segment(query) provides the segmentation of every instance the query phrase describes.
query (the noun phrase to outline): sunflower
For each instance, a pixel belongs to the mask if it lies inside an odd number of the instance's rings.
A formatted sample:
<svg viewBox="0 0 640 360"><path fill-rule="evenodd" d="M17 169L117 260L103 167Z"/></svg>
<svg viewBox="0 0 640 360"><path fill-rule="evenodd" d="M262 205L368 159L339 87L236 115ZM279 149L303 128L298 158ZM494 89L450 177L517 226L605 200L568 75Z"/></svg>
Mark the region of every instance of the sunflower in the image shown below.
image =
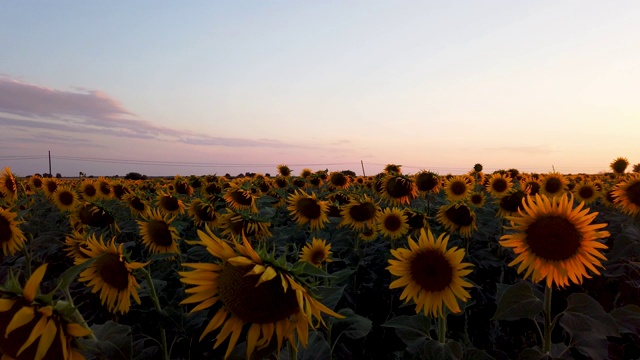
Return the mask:
<svg viewBox="0 0 640 360"><path fill-rule="evenodd" d="M402 170L401 169L402 165L392 164L388 164L384 167L383 172L386 174L393 175L398 174L402 174Z"/></svg>
<svg viewBox="0 0 640 360"><path fill-rule="evenodd" d="M75 207L79 205L79 198L75 191L70 188L70 186L62 185L57 187L56 191L51 196L52 200L58 209L62 211L72 211Z"/></svg>
<svg viewBox="0 0 640 360"><path fill-rule="evenodd" d="M56 190L58 186L58 184L55 178L44 178L43 181L43 188L44 192L47 197L51 197Z"/></svg>
<svg viewBox="0 0 640 360"><path fill-rule="evenodd" d="M18 189L17 182L9 167L6 167L2 175L0 175L0 192L5 194L5 199L9 199L11 201L17 200L18 194Z"/></svg>
<svg viewBox="0 0 640 360"><path fill-rule="evenodd" d="M302 225L309 223L312 231L314 230L323 228L325 223L329 221L327 216L328 210L328 205L326 201L321 201L316 198L316 194L309 195L302 191L298 190L289 196L287 209L297 224Z"/></svg>
<svg viewBox="0 0 640 360"><path fill-rule="evenodd" d="M414 175L413 179L416 185L419 192L424 193L432 192L433 193L438 193L440 189L440 180L438 174L430 171L422 171Z"/></svg>
<svg viewBox="0 0 640 360"><path fill-rule="evenodd" d="M524 209L519 211L519 216L508 217L512 225L504 228L515 231L514 233L501 236L500 243L503 247L512 248L517 256L508 266L513 266L519 264L518 274L526 270L524 278L531 276L533 282L546 281L546 286L550 288L554 282L559 287L568 286L570 281L576 284L582 283L583 277L590 278L587 269L595 273L600 274L596 267L604 267L599 260L607 260L599 251L608 247L596 240L610 236L608 231L597 231L604 228L607 224L591 224L598 212L589 213L589 208L583 210L584 202L573 208L574 200L565 195L550 199L545 196L527 197Z"/></svg>
<svg viewBox="0 0 640 360"><path fill-rule="evenodd" d="M409 231L414 234L418 235L422 229L428 229L429 227L427 214L424 213L415 209L406 208L402 211L407 218L407 223L409 226Z"/></svg>
<svg viewBox="0 0 640 360"><path fill-rule="evenodd" d="M76 207L72 218L79 220L82 224L94 227L105 228L115 223L115 219L113 215L106 209L96 204L86 202Z"/></svg>
<svg viewBox="0 0 640 360"><path fill-rule="evenodd" d="M37 175L34 175L29 178L29 184L32 190L35 191L41 190L43 186L43 180L41 176Z"/></svg>
<svg viewBox="0 0 640 360"><path fill-rule="evenodd" d="M273 183L277 188L284 189L288 187L289 185L289 180L287 177L281 176L277 176L273 181Z"/></svg>
<svg viewBox="0 0 640 360"><path fill-rule="evenodd" d="M610 167L616 175L620 175L624 174L624 173L627 168L629 164L629 162L626 158L622 157L618 157L610 163Z"/></svg>
<svg viewBox="0 0 640 360"><path fill-rule="evenodd" d="M97 194L98 197L103 199L107 199L112 197L113 195L112 190L111 183L107 178L101 177L97 180L96 186L98 191Z"/></svg>
<svg viewBox="0 0 640 360"><path fill-rule="evenodd" d="M345 175L344 173L340 172L332 172L329 176L328 180L328 184L333 188L338 189L347 189L350 185L350 178Z"/></svg>
<svg viewBox="0 0 640 360"><path fill-rule="evenodd" d="M492 175L489 179L489 183L486 188L487 192L493 196L494 198L499 199L504 196L507 195L513 186L512 180L508 175L504 174L497 173Z"/></svg>
<svg viewBox="0 0 640 360"><path fill-rule="evenodd" d="M98 240L93 234L87 238L86 249L81 248L81 251L89 258L98 258L94 262L89 265L87 269L80 273L79 281L86 283L86 287L91 287L91 292L94 293L100 292L99 296L102 304L106 306L111 313L119 313L123 314L129 311L131 303L131 296L139 304L141 303L137 290L140 286L131 271L142 268L149 263L128 262L123 251L123 244L115 245L115 237L105 244L101 236Z"/></svg>
<svg viewBox="0 0 640 360"><path fill-rule="evenodd" d="M219 220L218 215L215 210L214 206L199 199L195 199L189 204L188 212L191 218L196 226L204 226L206 225L213 228L217 226Z"/></svg>
<svg viewBox="0 0 640 360"><path fill-rule="evenodd" d="M408 218L401 209L393 207L394 208L387 208L378 214L376 221L377 221L377 228L382 235L394 240L395 240L405 235L409 230Z"/></svg>
<svg viewBox="0 0 640 360"><path fill-rule="evenodd" d="M311 169L307 168L303 168L300 173L300 177L305 178L303 179L308 179L312 174L313 176L313 171Z"/></svg>
<svg viewBox="0 0 640 360"><path fill-rule="evenodd" d="M83 253L82 249L88 250L87 243L85 236L78 230L74 230L73 232L65 237L65 243L64 250L66 254L69 258L73 259L75 264L82 263L89 258Z"/></svg>
<svg viewBox="0 0 640 360"><path fill-rule="evenodd" d="M409 204L411 200L415 199L419 193L416 184L407 176L397 174L395 175L388 175L383 178L382 186L381 189L383 198L396 204Z"/></svg>
<svg viewBox="0 0 640 360"><path fill-rule="evenodd" d="M573 196L577 202L585 202L585 205L588 205L598 200L602 193L598 190L593 182L586 180L577 184L572 191Z"/></svg>
<svg viewBox="0 0 640 360"><path fill-rule="evenodd" d="M498 211L496 216L506 218L504 217L511 216L517 214L519 210L523 209L523 201L528 195L525 191L519 190L515 190L504 196L498 200Z"/></svg>
<svg viewBox="0 0 640 360"><path fill-rule="evenodd" d="M485 192L483 191L475 191L477 192L472 192L469 198L470 203L476 208L480 208L484 207L485 203Z"/></svg>
<svg viewBox="0 0 640 360"><path fill-rule="evenodd" d="M99 198L98 190L96 186L94 181L89 179L84 179L80 185L80 193L82 197L85 201L94 201Z"/></svg>
<svg viewBox="0 0 640 360"><path fill-rule="evenodd" d="M126 186L119 182L112 182L111 186L113 197L119 200L123 200L124 196L127 194L131 192L131 190Z"/></svg>
<svg viewBox="0 0 640 360"><path fill-rule="evenodd" d="M540 181L533 177L529 176L525 177L523 177L520 181L520 187L523 191L527 191L529 195L534 196L540 193L541 184Z"/></svg>
<svg viewBox="0 0 640 360"><path fill-rule="evenodd" d="M4 209L0 207L0 246L4 255L14 255L17 251L21 249L23 245L26 241L26 237L20 229L19 226L24 221L16 221L17 214L12 212L8 209Z"/></svg>
<svg viewBox="0 0 640 360"><path fill-rule="evenodd" d="M377 229L374 228L369 226L365 226L363 230L359 231L358 235L358 239L359 239L365 242L369 242L374 240L378 237L378 233Z"/></svg>
<svg viewBox="0 0 640 360"><path fill-rule="evenodd" d="M363 231L366 225L374 229L377 216L381 210L380 206L366 195L364 195L361 200L353 199L348 204L344 206L341 212L342 218L340 225L344 226L348 226L357 231Z"/></svg>
<svg viewBox="0 0 640 360"><path fill-rule="evenodd" d="M281 164L277 166L277 168L279 175L286 177L289 177L291 174L291 170L287 165Z"/></svg>
<svg viewBox="0 0 640 360"><path fill-rule="evenodd" d="M47 264L43 264L35 270L19 293L6 292L0 289L0 328L2 332L0 339L0 353L2 359L61 359L65 360L80 359L86 359L78 349L77 339L91 334L91 330L80 324L73 321L66 314L74 312L69 306L61 302L48 300L36 299L43 278L46 272Z"/></svg>
<svg viewBox="0 0 640 360"><path fill-rule="evenodd" d="M408 240L410 249L402 248L390 251L394 258L389 260L390 264L387 268L391 274L400 277L389 285L389 289L404 288L400 296L400 300L405 300L405 304L412 299L416 305L416 313L423 312L426 316L442 317L444 306L453 313L461 312L457 299L465 302L471 297L465 288L473 285L462 278L471 273L471 264L462 262L465 255L465 251L456 247L447 248L449 237L441 234L436 240L430 230L426 231L422 230L417 243L409 236Z"/></svg>
<svg viewBox="0 0 640 360"><path fill-rule="evenodd" d="M262 219L255 215L244 212L236 212L230 211L221 216L220 225L223 235L234 241L240 239L243 234L247 236L254 237L258 240L262 240L272 236L270 231L271 223L265 219Z"/></svg>
<svg viewBox="0 0 640 360"><path fill-rule="evenodd" d="M547 196L551 198L563 195L567 189L568 184L568 180L561 174L556 172L552 172L544 176L541 183L540 189L540 193Z"/></svg>
<svg viewBox="0 0 640 360"><path fill-rule="evenodd" d="M226 191L223 197L227 203L230 208L234 210L248 210L254 213L257 213L257 207L255 201L256 196L252 194L250 190L244 189L235 183L231 183L229 188Z"/></svg>
<svg viewBox="0 0 640 360"><path fill-rule="evenodd" d="M162 253L180 253L177 243L179 237L178 232L171 224L175 217L169 218L170 215L166 214L162 214L156 209L149 209L142 217L143 220L138 220L139 230L142 237L142 242L153 254Z"/></svg>
<svg viewBox="0 0 640 360"><path fill-rule="evenodd" d="M167 192L160 190L156 197L155 204L163 214L173 215L177 215L185 213L185 206L183 202L177 197Z"/></svg>
<svg viewBox="0 0 640 360"><path fill-rule="evenodd" d="M147 203L142 197L142 196L135 192L130 192L125 195L122 200L126 203L133 214L137 216L144 213L149 209L149 205Z"/></svg>
<svg viewBox="0 0 640 360"><path fill-rule="evenodd" d="M315 174L311 174L307 179L308 183L313 187L317 188L321 186L323 184L323 180L317 175Z"/></svg>
<svg viewBox="0 0 640 360"><path fill-rule="evenodd" d="M189 295L181 304L198 304L189 313L200 311L220 303L221 305L201 335L200 340L213 331L220 328L213 348L218 348L228 337L229 340L224 358L228 358L241 335L245 333L242 327L249 326L246 332L246 357L250 358L254 351L273 349L279 352L286 339L292 348L296 348L296 337L305 348L307 346L309 326L315 327L313 317L324 326L323 313L339 318L343 317L316 300L291 272L265 260L266 256L258 254L243 235L242 244L235 243L233 247L218 238L207 228L206 232L198 231L200 245L205 246L210 253L221 261L220 263L186 263L182 265L194 270L179 272L182 283L191 287L184 291ZM274 340L278 343L275 347L270 343Z"/></svg>
<svg viewBox="0 0 640 360"><path fill-rule="evenodd" d="M176 193L188 196L192 196L194 191L194 189L185 178L181 177L177 175L174 180L174 185Z"/></svg>
<svg viewBox="0 0 640 360"><path fill-rule="evenodd" d="M311 242L306 244L302 249L300 255L299 254L300 261L308 262L317 267L322 267L323 263L332 262L331 255L332 255L331 248L331 244L326 244L326 240L318 239L314 237Z"/></svg>
<svg viewBox="0 0 640 360"><path fill-rule="evenodd" d="M454 204L446 205L441 206L436 216L437 221L445 227L450 232L458 231L462 237L470 237L473 231L477 229L475 212L463 203L458 203Z"/></svg>
<svg viewBox="0 0 640 360"><path fill-rule="evenodd" d="M455 176L445 181L444 190L447 197L448 201L452 202L456 202L468 199L470 195L473 188L467 178L462 176Z"/></svg>
<svg viewBox="0 0 640 360"><path fill-rule="evenodd" d="M632 216L635 216L640 213L640 174L635 173L626 180L617 184L612 190L611 194L614 204L621 207L624 212Z"/></svg>

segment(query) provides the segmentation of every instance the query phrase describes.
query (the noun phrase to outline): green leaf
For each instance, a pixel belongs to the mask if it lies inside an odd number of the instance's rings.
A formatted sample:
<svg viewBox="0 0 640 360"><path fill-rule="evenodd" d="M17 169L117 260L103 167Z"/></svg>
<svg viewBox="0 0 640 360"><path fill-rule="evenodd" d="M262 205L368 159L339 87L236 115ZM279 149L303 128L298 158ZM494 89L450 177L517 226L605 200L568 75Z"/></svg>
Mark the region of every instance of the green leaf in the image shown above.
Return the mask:
<svg viewBox="0 0 640 360"><path fill-rule="evenodd" d="M537 348L528 348L521 352L519 356L519 360L538 360L547 359L547 357Z"/></svg>
<svg viewBox="0 0 640 360"><path fill-rule="evenodd" d="M431 359L454 360L458 360L459 358L455 356L450 347L435 340L425 340L418 349L416 346L411 346L405 351L411 355L412 355L411 359Z"/></svg>
<svg viewBox="0 0 640 360"><path fill-rule="evenodd" d="M636 334L640 334L640 306L630 304L618 309L614 309L610 314L616 322L621 332L626 332Z"/></svg>
<svg viewBox="0 0 640 360"><path fill-rule="evenodd" d="M317 267L308 262L304 261L299 261L294 264L292 268L292 272L303 275L308 275L325 278L329 278L333 276L327 273L320 268Z"/></svg>
<svg viewBox="0 0 640 360"><path fill-rule="evenodd" d="M341 329L342 334L352 339L359 339L365 337L372 330L372 321L367 318L354 313L352 309L346 308L338 311L338 313L346 317L343 319L336 319L332 318L334 325L334 329Z"/></svg>
<svg viewBox="0 0 640 360"><path fill-rule="evenodd" d="M169 259L176 257L179 254L175 253L157 253L148 258L148 261L153 262L153 261Z"/></svg>
<svg viewBox="0 0 640 360"><path fill-rule="evenodd" d="M98 341L90 340L83 341L88 348L96 349L96 357L107 359L123 359L128 360L132 359L132 344L131 327L119 324L112 321L108 321L101 325L94 325L90 327Z"/></svg>
<svg viewBox="0 0 640 360"><path fill-rule="evenodd" d="M431 339L429 332L431 327L431 323L429 319L422 314L416 314L418 315L408 316L404 315L393 318L381 325L384 327L394 328L398 336L407 346L417 342L421 342L427 339Z"/></svg>
<svg viewBox="0 0 640 360"><path fill-rule="evenodd" d="M329 345L323 336L318 332L309 332L309 341L307 347L299 347L297 357L298 360L318 360L331 359L331 349ZM280 354L280 360L289 360L289 353L288 349L283 349Z"/></svg>
<svg viewBox="0 0 640 360"><path fill-rule="evenodd" d="M468 349L463 353L463 357L461 357L465 360L495 360L495 358L491 356L486 352L483 350L472 348L473 349Z"/></svg>
<svg viewBox="0 0 640 360"><path fill-rule="evenodd" d="M314 289L314 293L318 295L318 300L324 305L333 310L339 301L342 297L345 287L346 286L338 287L329 287L319 286Z"/></svg>
<svg viewBox="0 0 640 360"><path fill-rule="evenodd" d="M523 318L533 318L543 310L543 301L538 298L534 293L531 287L525 282L519 282L507 288L498 302L496 311L493 317L494 320L515 320Z"/></svg>
<svg viewBox="0 0 640 360"><path fill-rule="evenodd" d="M581 293L570 294L567 300L567 307L559 321L560 325L573 337L579 333L587 332L591 338L605 338L608 336L620 336L618 327L613 317L605 312L601 305L589 295Z"/></svg>
<svg viewBox="0 0 640 360"><path fill-rule="evenodd" d="M93 258L89 259L82 263L74 266L68 269L59 277L58 282L56 287L50 294L55 293L59 289L63 289L69 286L76 278L79 274L91 265L95 261L100 258L100 256Z"/></svg>

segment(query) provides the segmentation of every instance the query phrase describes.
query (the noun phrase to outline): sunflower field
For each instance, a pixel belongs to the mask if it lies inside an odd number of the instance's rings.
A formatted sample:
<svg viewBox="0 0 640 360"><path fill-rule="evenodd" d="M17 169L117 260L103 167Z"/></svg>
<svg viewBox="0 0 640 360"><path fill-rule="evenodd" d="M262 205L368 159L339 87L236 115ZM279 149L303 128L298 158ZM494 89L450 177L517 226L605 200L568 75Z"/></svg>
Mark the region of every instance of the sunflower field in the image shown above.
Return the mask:
<svg viewBox="0 0 640 360"><path fill-rule="evenodd" d="M640 172L627 172L628 160L619 157L610 164L612 172L604 174L521 173L515 169L485 174L480 163L464 175L442 175L426 170L404 175L400 165L390 164L375 176L353 176L350 172L304 169L295 177L287 165L277 166L278 176L258 175L234 178L212 175L131 180L108 178L55 179L13 174L8 166L0 176L0 359L526 359L640 359Z"/></svg>

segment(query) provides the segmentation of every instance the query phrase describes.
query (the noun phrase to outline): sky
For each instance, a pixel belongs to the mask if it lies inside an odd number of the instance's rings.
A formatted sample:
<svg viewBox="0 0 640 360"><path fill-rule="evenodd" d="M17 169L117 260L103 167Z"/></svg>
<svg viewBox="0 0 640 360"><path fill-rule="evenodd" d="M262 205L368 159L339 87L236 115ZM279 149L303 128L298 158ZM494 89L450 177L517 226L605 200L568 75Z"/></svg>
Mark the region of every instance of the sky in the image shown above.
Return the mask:
<svg viewBox="0 0 640 360"><path fill-rule="evenodd" d="M405 174L428 169L442 174L468 172L478 162L488 171L515 168L523 172L597 173L608 170L610 162L623 156L632 164L640 163L640 2L634 0L604 1L200 1L139 0L135 1L25 1L0 1L0 168L8 167L19 176L48 172L50 151L53 172L64 176L91 175L124 175L129 172L167 176L256 172L276 174L278 164L287 164L297 175L302 168L376 174L387 164L400 164Z"/></svg>

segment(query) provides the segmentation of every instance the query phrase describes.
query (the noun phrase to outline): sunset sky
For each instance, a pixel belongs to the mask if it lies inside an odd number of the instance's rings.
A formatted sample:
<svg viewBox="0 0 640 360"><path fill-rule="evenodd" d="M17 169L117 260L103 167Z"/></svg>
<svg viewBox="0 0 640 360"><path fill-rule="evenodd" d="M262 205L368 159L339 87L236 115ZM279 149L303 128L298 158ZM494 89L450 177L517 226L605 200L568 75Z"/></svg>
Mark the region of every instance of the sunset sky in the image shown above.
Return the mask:
<svg viewBox="0 0 640 360"><path fill-rule="evenodd" d="M467 172L478 162L488 170L516 168L524 172L598 173L605 170L616 157L626 157L632 165L640 162L640 1L286 1L4 1L0 7L0 170L8 165L17 176L48 172L47 152L51 151L53 173L76 177L80 171L94 175L122 175L134 171L150 175L276 173L277 164L288 164L296 175L302 168L362 171L361 160L369 176L391 163L403 165L405 174L428 169L442 174Z"/></svg>

